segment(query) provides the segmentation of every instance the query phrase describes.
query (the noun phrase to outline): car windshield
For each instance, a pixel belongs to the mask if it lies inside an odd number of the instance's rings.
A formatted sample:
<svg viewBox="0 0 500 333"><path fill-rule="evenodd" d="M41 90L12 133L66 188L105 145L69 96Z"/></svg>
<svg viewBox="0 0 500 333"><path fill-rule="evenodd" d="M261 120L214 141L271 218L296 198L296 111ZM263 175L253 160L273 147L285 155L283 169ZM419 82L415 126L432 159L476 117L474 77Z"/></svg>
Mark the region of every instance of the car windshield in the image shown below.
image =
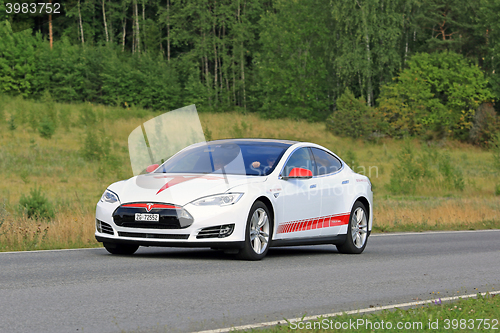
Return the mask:
<svg viewBox="0 0 500 333"><path fill-rule="evenodd" d="M280 145L265 144L225 143L213 143L213 142L189 148L177 154L168 160L159 168L154 172L159 173L216 173L236 174L254 176L265 176L271 173L284 153L287 147Z"/></svg>

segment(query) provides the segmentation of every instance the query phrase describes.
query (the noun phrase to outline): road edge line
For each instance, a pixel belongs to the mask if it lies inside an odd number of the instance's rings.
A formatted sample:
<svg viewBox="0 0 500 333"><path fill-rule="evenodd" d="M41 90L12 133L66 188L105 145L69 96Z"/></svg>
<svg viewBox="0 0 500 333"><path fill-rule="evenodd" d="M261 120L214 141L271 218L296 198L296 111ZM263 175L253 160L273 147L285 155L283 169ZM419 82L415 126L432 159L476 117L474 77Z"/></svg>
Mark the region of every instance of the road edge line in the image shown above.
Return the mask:
<svg viewBox="0 0 500 333"><path fill-rule="evenodd" d="M383 237L392 236L401 236L422 235L437 234L437 235L441 234L460 233L465 233L488 232L495 231L499 232L500 230L500 229L480 229L476 230L446 230L432 231L410 232L399 232L375 233L371 232L370 237L380 237L385 236Z"/></svg>
<svg viewBox="0 0 500 333"><path fill-rule="evenodd" d="M500 294L500 289L499 291L485 292L465 295L440 298L431 300L402 303L391 305L380 306L356 310L345 311L326 314L316 315L298 318L289 319L288 323L314 320L319 318L334 317L345 314L351 315L352 314L360 314L374 312L383 310L408 307L427 304L436 303L439 299L441 303L451 301L476 297L479 295L484 296L488 294L491 295L495 295ZM256 329L274 326L287 322L285 319L268 322L264 322L255 324L251 324L211 330L197 331L192 333L224 333L239 330Z"/></svg>
<svg viewBox="0 0 500 333"><path fill-rule="evenodd" d="M5 254L24 253L37 253L54 252L71 251L86 250L105 249L102 247L96 247L92 248L82 248L62 249L53 249L45 250L19 251L0 252L0 255Z"/></svg>
<svg viewBox="0 0 500 333"><path fill-rule="evenodd" d="M377 233L372 233L369 237L378 237L382 236L386 237L390 236L425 235L432 234L455 233L470 233L479 232L496 231L500 231L500 229L480 229L478 230L467 230L431 231L413 232ZM82 250L99 249L103 249L103 247L95 247L91 248L83 248L61 249L44 250L20 251L14 251L0 252L0 256L1 254L24 253L39 253L46 252L69 251Z"/></svg>

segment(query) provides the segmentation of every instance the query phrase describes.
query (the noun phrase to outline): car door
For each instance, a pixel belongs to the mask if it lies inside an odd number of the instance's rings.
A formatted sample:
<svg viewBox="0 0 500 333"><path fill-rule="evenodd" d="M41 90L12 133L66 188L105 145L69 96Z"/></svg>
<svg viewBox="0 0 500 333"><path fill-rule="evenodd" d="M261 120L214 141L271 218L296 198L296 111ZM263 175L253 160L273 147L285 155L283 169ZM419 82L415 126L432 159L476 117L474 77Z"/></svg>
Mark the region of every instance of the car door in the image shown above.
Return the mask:
<svg viewBox="0 0 500 333"><path fill-rule="evenodd" d="M320 231L315 223L320 214L321 208L321 202L319 193L317 187L316 179L312 177L315 173L314 162L309 148L303 147L296 150L291 154L280 174L280 185L282 189L278 199L278 207L280 207L280 219L275 238L280 239L309 237L320 236Z"/></svg>
<svg viewBox="0 0 500 333"><path fill-rule="evenodd" d="M321 216L324 222L321 229L321 236L332 236L346 232L350 214L349 210L346 206L346 202L345 198L347 193L348 185L349 180L342 171L342 162L333 155L323 149L315 148L310 148L316 165L316 182L320 196L321 206Z"/></svg>

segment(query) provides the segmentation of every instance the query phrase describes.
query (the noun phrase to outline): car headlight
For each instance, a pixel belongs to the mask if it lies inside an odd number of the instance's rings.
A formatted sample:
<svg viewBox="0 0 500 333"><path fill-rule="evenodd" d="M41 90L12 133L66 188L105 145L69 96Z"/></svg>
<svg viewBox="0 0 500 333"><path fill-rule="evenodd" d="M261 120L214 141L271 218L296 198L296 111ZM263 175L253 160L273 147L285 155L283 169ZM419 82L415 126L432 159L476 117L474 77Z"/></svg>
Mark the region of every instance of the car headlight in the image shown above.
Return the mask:
<svg viewBox="0 0 500 333"><path fill-rule="evenodd" d="M107 189L106 189L101 198L100 201L110 203L120 202L119 201L118 195L117 195L113 192Z"/></svg>
<svg viewBox="0 0 500 333"><path fill-rule="evenodd" d="M231 205L235 203L242 197L243 193L230 193L226 194L222 194L205 197L198 199L192 202L193 205L200 206L214 206L212 205L224 206Z"/></svg>

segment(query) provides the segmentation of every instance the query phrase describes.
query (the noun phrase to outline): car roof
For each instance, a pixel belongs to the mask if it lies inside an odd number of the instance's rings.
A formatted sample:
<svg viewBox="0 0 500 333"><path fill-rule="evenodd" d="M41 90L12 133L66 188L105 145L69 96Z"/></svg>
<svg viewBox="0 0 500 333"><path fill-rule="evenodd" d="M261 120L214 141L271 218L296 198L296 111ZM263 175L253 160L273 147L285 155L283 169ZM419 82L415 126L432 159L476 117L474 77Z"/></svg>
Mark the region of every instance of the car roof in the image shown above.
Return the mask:
<svg viewBox="0 0 500 333"><path fill-rule="evenodd" d="M264 139L245 138L241 139L225 139L210 141L207 142L207 144L229 144L248 145L271 146L280 146L284 148L287 148L299 142L297 141L286 140L274 139Z"/></svg>

